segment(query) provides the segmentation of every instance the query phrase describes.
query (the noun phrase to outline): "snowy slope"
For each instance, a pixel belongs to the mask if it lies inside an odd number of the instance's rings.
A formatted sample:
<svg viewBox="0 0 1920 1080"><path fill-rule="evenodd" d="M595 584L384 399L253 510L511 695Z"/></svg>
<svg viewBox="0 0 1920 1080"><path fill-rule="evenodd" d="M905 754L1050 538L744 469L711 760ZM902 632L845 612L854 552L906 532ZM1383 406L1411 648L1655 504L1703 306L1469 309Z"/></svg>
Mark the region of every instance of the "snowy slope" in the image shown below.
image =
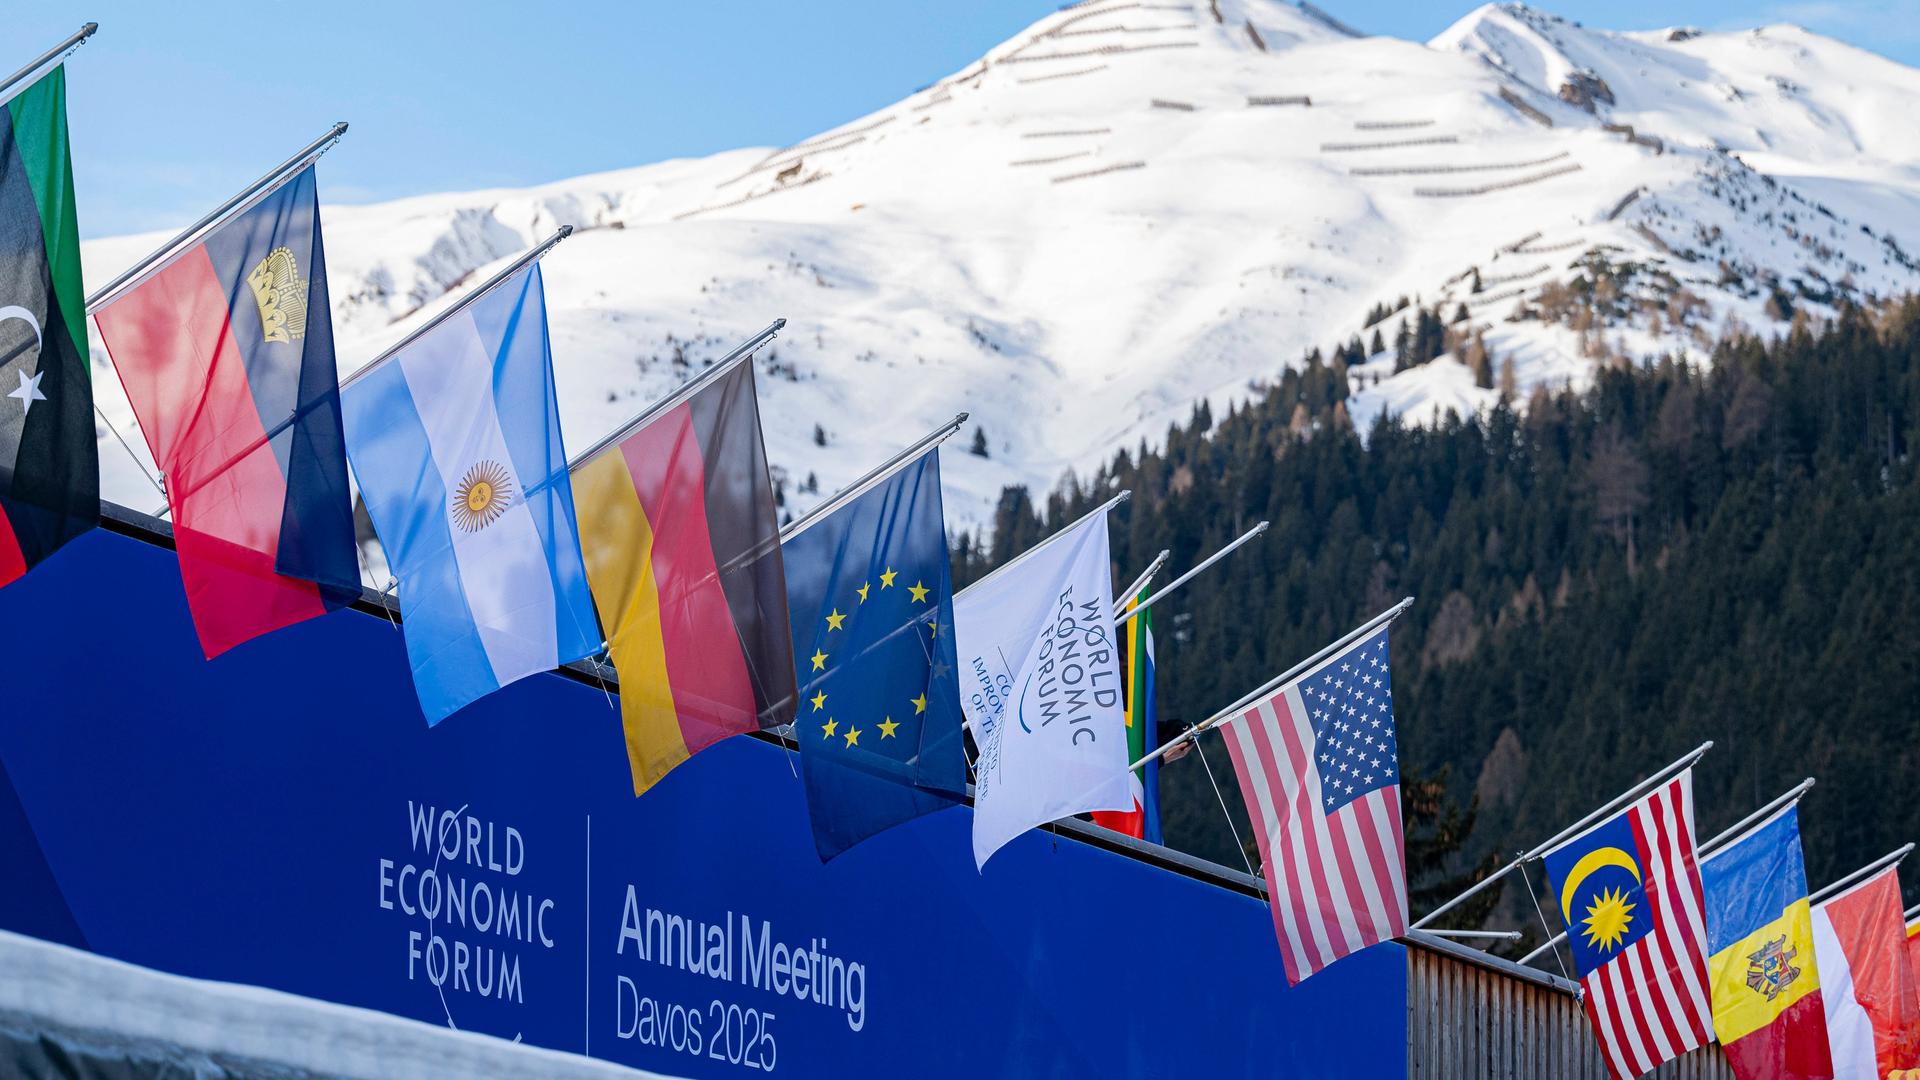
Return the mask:
<svg viewBox="0 0 1920 1080"><path fill-rule="evenodd" d="M1829 309L1805 297L1885 296L1920 286L1920 130L1910 124L1920 73L1789 26L1739 33L1606 33L1519 6L1481 7L1430 43L1360 37L1277 0L1098 0L1049 15L970 66L893 106L787 148L753 148L514 190L450 194L327 210L328 253L343 371L359 365L498 263L567 221L583 229L545 260L567 438L581 448L778 315L791 325L759 362L770 455L793 489L814 473L822 496L962 408L986 434L992 458L947 454L948 511L956 525L982 521L1003 483L1041 488L1185 417L1194 400L1241 396L1313 347L1328 348L1360 332L1369 307L1402 295L1462 304L1520 390L1587 379L1599 353L1693 349L1730 319L1764 330L1776 288L1816 315ZM1360 369L1351 414L1362 422L1383 409L1427 419L1494 399L1451 359L1394 376L1390 360ZM1509 317L1584 258L1625 267L1626 310L1581 333L1562 320ZM157 501L109 434L102 437L108 496L146 508ZM162 239L147 235L87 244L87 278L100 282ZM99 382L107 413L132 437L131 417L104 367ZM1569 80L1607 91L1589 110L1558 96Z"/></svg>

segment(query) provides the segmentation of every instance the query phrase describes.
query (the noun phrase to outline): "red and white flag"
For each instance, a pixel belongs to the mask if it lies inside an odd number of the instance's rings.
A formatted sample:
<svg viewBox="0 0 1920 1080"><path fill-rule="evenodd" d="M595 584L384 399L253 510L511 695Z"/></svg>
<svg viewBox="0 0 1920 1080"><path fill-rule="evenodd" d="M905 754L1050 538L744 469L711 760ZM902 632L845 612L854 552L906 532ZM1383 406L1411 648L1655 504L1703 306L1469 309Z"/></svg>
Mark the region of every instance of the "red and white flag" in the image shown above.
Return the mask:
<svg viewBox="0 0 1920 1080"><path fill-rule="evenodd" d="M1373 635L1221 725L1255 829L1275 927L1289 984L1295 984L1348 954L1405 932L1408 921L1395 734L1391 702L1387 629Z"/></svg>
<svg viewBox="0 0 1920 1080"><path fill-rule="evenodd" d="M1897 1071L1920 1067L1920 1002L1916 1002L1915 978L1909 964L1897 866L1892 866L1816 906L1812 913L1813 937L1835 1078L1881 1078Z"/></svg>

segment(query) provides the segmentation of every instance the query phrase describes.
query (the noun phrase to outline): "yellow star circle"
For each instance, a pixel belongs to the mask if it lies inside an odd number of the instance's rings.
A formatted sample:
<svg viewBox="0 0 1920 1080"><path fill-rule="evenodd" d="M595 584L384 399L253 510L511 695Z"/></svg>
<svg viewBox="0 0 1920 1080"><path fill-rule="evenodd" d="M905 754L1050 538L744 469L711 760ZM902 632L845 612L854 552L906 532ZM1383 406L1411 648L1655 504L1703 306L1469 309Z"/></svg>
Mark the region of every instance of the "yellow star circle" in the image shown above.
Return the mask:
<svg viewBox="0 0 1920 1080"><path fill-rule="evenodd" d="M890 715L878 725L883 739L895 737L895 732L899 724L891 720Z"/></svg>
<svg viewBox="0 0 1920 1080"><path fill-rule="evenodd" d="M815 654L810 658L812 663L812 671L818 671L823 670L827 655L823 652L817 650Z"/></svg>
<svg viewBox="0 0 1920 1080"><path fill-rule="evenodd" d="M925 602L929 591L924 585L917 581L914 585L909 587L913 602Z"/></svg>

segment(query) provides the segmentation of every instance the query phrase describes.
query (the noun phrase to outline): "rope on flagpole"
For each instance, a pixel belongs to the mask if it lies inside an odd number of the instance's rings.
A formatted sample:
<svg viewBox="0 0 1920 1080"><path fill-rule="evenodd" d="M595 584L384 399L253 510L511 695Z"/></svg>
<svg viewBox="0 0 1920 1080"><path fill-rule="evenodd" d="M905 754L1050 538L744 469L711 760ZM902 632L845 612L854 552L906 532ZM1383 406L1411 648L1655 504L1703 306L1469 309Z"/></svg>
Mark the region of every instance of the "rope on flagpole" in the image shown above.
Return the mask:
<svg viewBox="0 0 1920 1080"><path fill-rule="evenodd" d="M92 407L100 420L113 435L157 493L165 500L166 492L163 484L148 468L117 428L95 402ZM163 510L170 509L163 506ZM155 516L164 516L162 513Z"/></svg>
<svg viewBox="0 0 1920 1080"><path fill-rule="evenodd" d="M1536 915L1544 931L1551 933L1550 925L1546 920L1538 898L1538 894L1531 883L1530 876L1523 861L1519 868L1526 886L1530 900L1536 911ZM1557 965L1560 969L1563 977L1573 982L1572 976L1562 960L1556 945L1567 936L1564 931L1550 938L1541 949L1551 949ZM1536 949L1520 962L1524 964L1529 959L1539 954L1540 949Z"/></svg>
<svg viewBox="0 0 1920 1080"><path fill-rule="evenodd" d="M1249 876L1259 877L1259 872L1253 867L1232 815L1225 802L1223 792L1213 774L1202 744L1196 737L1194 743L1194 751L1201 761L1220 807L1235 841L1235 846L1241 855Z"/></svg>

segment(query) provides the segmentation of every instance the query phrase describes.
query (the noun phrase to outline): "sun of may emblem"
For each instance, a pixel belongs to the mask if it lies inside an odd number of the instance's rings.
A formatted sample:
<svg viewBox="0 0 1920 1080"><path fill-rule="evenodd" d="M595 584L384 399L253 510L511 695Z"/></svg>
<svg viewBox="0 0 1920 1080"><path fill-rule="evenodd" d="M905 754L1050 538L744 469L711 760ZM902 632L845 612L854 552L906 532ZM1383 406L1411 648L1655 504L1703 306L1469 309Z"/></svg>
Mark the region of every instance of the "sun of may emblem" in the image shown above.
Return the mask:
<svg viewBox="0 0 1920 1080"><path fill-rule="evenodd" d="M1626 935L1633 918L1632 912L1636 906L1626 901L1624 891L1614 888L1597 894L1587 909L1587 914L1583 921L1583 933L1590 947L1606 950L1616 948Z"/></svg>
<svg viewBox="0 0 1920 1080"><path fill-rule="evenodd" d="M463 477L454 492L451 507L453 520L465 532L476 532L498 519L513 504L513 482L506 470L496 462L482 461L472 466Z"/></svg>
<svg viewBox="0 0 1920 1080"><path fill-rule="evenodd" d="M1760 949L1748 955L1749 963L1746 974L1746 983L1750 989L1763 995L1770 1003L1801 975L1801 969L1791 965L1799 950L1786 948L1787 938L1783 936L1767 941Z"/></svg>

